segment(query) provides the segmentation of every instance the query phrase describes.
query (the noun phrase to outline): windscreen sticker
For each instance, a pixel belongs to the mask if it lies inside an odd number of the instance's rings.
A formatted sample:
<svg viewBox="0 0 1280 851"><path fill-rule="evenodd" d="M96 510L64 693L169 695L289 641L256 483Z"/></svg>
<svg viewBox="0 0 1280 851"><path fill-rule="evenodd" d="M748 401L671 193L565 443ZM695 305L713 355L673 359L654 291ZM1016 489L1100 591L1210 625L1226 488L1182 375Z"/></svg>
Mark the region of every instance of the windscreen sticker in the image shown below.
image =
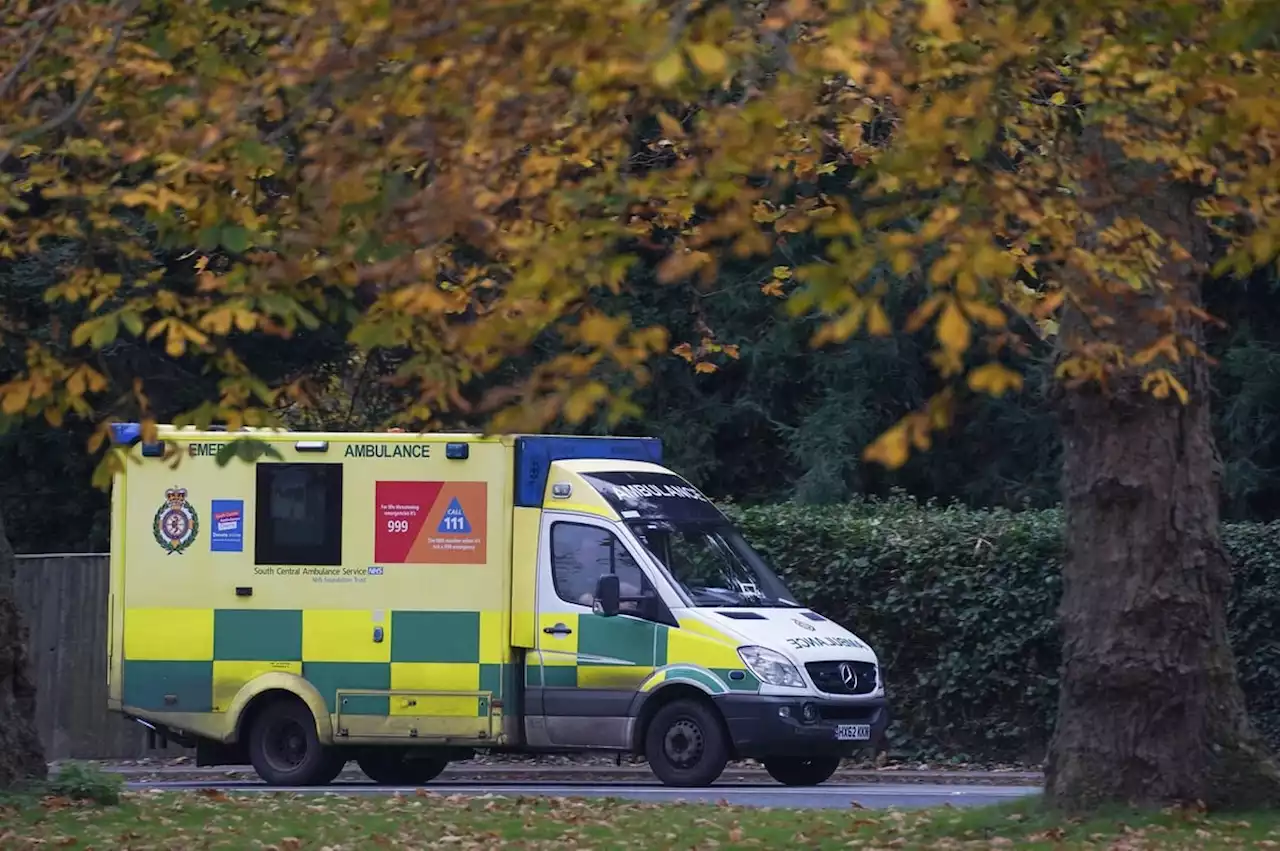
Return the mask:
<svg viewBox="0 0 1280 851"><path fill-rule="evenodd" d="M485 482L452 482L378 481L375 487L375 561L382 563L415 564L486 564L487 487Z"/></svg>
<svg viewBox="0 0 1280 851"><path fill-rule="evenodd" d="M660 519L691 522L723 522L725 518L710 499L677 475L651 472L600 472L583 474L583 478L623 517L643 519Z"/></svg>

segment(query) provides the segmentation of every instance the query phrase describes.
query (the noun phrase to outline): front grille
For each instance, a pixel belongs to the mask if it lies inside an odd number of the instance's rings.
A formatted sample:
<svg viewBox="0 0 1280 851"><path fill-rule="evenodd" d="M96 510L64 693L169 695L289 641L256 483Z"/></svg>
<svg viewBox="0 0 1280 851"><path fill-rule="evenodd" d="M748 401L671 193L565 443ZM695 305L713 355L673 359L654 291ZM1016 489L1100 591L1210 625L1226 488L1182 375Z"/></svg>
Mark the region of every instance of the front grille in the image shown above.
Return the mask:
<svg viewBox="0 0 1280 851"><path fill-rule="evenodd" d="M827 662L811 662L806 664L806 668L816 687L824 693L842 695L859 695L872 693L877 688L878 674L876 665L868 662L852 662L831 661ZM847 687L841 675L842 665L847 665L856 678L852 688Z"/></svg>

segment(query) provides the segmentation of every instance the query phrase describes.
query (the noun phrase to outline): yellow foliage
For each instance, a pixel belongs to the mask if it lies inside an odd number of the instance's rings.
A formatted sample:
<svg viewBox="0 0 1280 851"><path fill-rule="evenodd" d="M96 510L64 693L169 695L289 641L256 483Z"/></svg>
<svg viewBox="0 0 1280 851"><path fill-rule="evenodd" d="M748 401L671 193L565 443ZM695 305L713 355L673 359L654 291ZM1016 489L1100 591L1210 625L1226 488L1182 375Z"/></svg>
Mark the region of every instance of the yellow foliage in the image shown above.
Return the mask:
<svg viewBox="0 0 1280 851"><path fill-rule="evenodd" d="M598 381L591 381L570 393L564 403L563 413L568 421L575 424L584 421L595 409L600 402L608 397L609 392L607 386Z"/></svg>
<svg viewBox="0 0 1280 851"><path fill-rule="evenodd" d="M922 28L935 33L944 39L953 40L959 38L959 31L955 22L955 11L953 5L953 0L923 0L923 9L920 20Z"/></svg>
<svg viewBox="0 0 1280 851"><path fill-rule="evenodd" d="M684 250L671 253L660 263L657 269L658 280L663 283L670 283L687 277L713 261L713 257L707 252L691 250Z"/></svg>
<svg viewBox="0 0 1280 851"><path fill-rule="evenodd" d="M999 397L1008 391L1016 391L1021 389L1023 384L1022 376L998 363L986 363L969 372L967 379L968 386L974 391Z"/></svg>
<svg viewBox="0 0 1280 851"><path fill-rule="evenodd" d="M1189 393L1181 383L1168 370L1160 369L1147 374L1142 380L1142 389L1158 399L1166 399L1172 391L1181 404L1186 405L1189 400Z"/></svg>
<svg viewBox="0 0 1280 851"><path fill-rule="evenodd" d="M871 443L866 449L863 456L866 461L879 464L891 470L900 468L907 460L910 454L910 439L905 423L900 422L884 432Z"/></svg>
<svg viewBox="0 0 1280 851"><path fill-rule="evenodd" d="M679 52L672 50L653 67L653 79L660 87L670 87L678 83L683 76L685 71L684 59Z"/></svg>
<svg viewBox="0 0 1280 851"><path fill-rule="evenodd" d="M8 415L16 415L22 412L27 406L31 398L32 385L31 381L12 381L0 386L0 390L3 394L0 398L0 411Z"/></svg>
<svg viewBox="0 0 1280 851"><path fill-rule="evenodd" d="M971 330L969 321L963 314L959 305L955 300L950 300L946 304L938 321L936 331L938 341L945 349L954 354L962 353L968 349L971 341Z"/></svg>
<svg viewBox="0 0 1280 851"><path fill-rule="evenodd" d="M1268 3L1186 4L1184 20L1140 0L1055 5L941 0L852 4L786 0L755 12L678 4L548 2L371 4L363 0L313 0L303 10L250 3L231 20L206 3L69 5L72 22L20 2L5 23L23 35L0 44L0 66L13 72L0 88L0 258L23 263L57 239L83 242L45 298L70 329L70 341L16 349L24 361L0 390L6 416L95 416L90 399L107 389L147 407L146 387L104 388L97 355L123 337L162 341L167 355L228 380L203 413L234 423L262 419L279 386L267 386L234 355L235 334L288 336L332 324L359 359L384 349L408 352L394 378L414 396L399 423L426 427L452 407L516 428L634 409L622 388L649 381L646 361L672 353L666 332L594 310L597 294L652 284L642 264L659 255L658 281L689 289L714 283L722 268L776 269L759 284L762 298L785 298L792 314L819 313L813 344L901 330L930 336L929 361L948 387L998 394L1019 389L1018 377L997 363L1026 336L1057 334L1057 378L1071 387L1134 375L1157 398L1187 396L1171 369L1203 355L1180 329L1207 320L1177 274L1198 241L1120 203L1105 186L1138 162L1158 194L1174 179L1199 186L1198 220L1248 222L1228 243L1218 270L1242 275L1276 259L1280 112L1273 107L1280 51L1251 35L1270 26ZM867 458L898 467L951 419L945 392L871 444ZM567 346L520 382L471 405L468 385L557 333ZM701 373L737 351L715 340L673 349ZM919 305L902 321L886 312L888 276ZM1105 157L1072 142L1081 120L1115 143ZM155 232L189 269L153 272ZM1087 316L1092 336L1067 334L1069 316ZM1125 298L1146 299L1164 312L1115 308ZM11 328L0 308L0 344ZM966 373L976 351L986 362Z"/></svg>
<svg viewBox="0 0 1280 851"><path fill-rule="evenodd" d="M727 68L728 60L723 50L713 44L703 42L694 44L689 47L689 52L694 63L702 73L712 77L720 77Z"/></svg>
<svg viewBox="0 0 1280 851"><path fill-rule="evenodd" d="M874 336L887 336L892 333L892 325L886 312L878 300L874 300L868 304L866 321L868 333Z"/></svg>

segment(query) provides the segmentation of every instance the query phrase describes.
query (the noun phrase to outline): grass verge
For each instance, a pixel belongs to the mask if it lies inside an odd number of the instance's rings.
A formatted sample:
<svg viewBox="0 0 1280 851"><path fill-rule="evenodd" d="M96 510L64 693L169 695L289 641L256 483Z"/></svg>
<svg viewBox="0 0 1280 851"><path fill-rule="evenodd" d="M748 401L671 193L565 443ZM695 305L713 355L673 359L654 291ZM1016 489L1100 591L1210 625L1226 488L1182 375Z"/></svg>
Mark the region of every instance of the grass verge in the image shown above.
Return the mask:
<svg viewBox="0 0 1280 851"><path fill-rule="evenodd" d="M441 796L423 792L410 796L359 796L268 794L231 795L211 790L199 793L150 792L124 795L119 806L106 806L56 795L0 803L0 848L271 849L282 851L301 849L439 848L470 849L505 847L533 849L616 848L654 849L663 848L948 849L1015 847L1019 849L1189 849L1280 848L1280 811L1223 817L1187 811L1145 813L1117 811L1082 820L1063 820L1043 810L1036 799L974 810L946 808L909 812L874 810L777 810L685 804L643 804L609 800Z"/></svg>

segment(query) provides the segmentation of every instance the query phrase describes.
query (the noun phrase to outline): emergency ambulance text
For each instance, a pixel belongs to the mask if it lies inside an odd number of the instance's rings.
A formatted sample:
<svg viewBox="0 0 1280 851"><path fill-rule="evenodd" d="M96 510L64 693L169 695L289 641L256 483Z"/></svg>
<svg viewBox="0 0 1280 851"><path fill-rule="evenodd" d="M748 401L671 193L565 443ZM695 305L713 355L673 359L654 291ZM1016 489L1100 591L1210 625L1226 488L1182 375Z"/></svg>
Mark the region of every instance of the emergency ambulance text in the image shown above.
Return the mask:
<svg viewBox="0 0 1280 851"><path fill-rule="evenodd" d="M863 643L855 639L843 637L798 637L786 639L787 643L797 649L805 649L817 647L867 647Z"/></svg>
<svg viewBox="0 0 1280 851"><path fill-rule="evenodd" d="M389 445L385 444L356 444L348 445L344 453L345 457L360 458L430 458L430 445L417 443Z"/></svg>

